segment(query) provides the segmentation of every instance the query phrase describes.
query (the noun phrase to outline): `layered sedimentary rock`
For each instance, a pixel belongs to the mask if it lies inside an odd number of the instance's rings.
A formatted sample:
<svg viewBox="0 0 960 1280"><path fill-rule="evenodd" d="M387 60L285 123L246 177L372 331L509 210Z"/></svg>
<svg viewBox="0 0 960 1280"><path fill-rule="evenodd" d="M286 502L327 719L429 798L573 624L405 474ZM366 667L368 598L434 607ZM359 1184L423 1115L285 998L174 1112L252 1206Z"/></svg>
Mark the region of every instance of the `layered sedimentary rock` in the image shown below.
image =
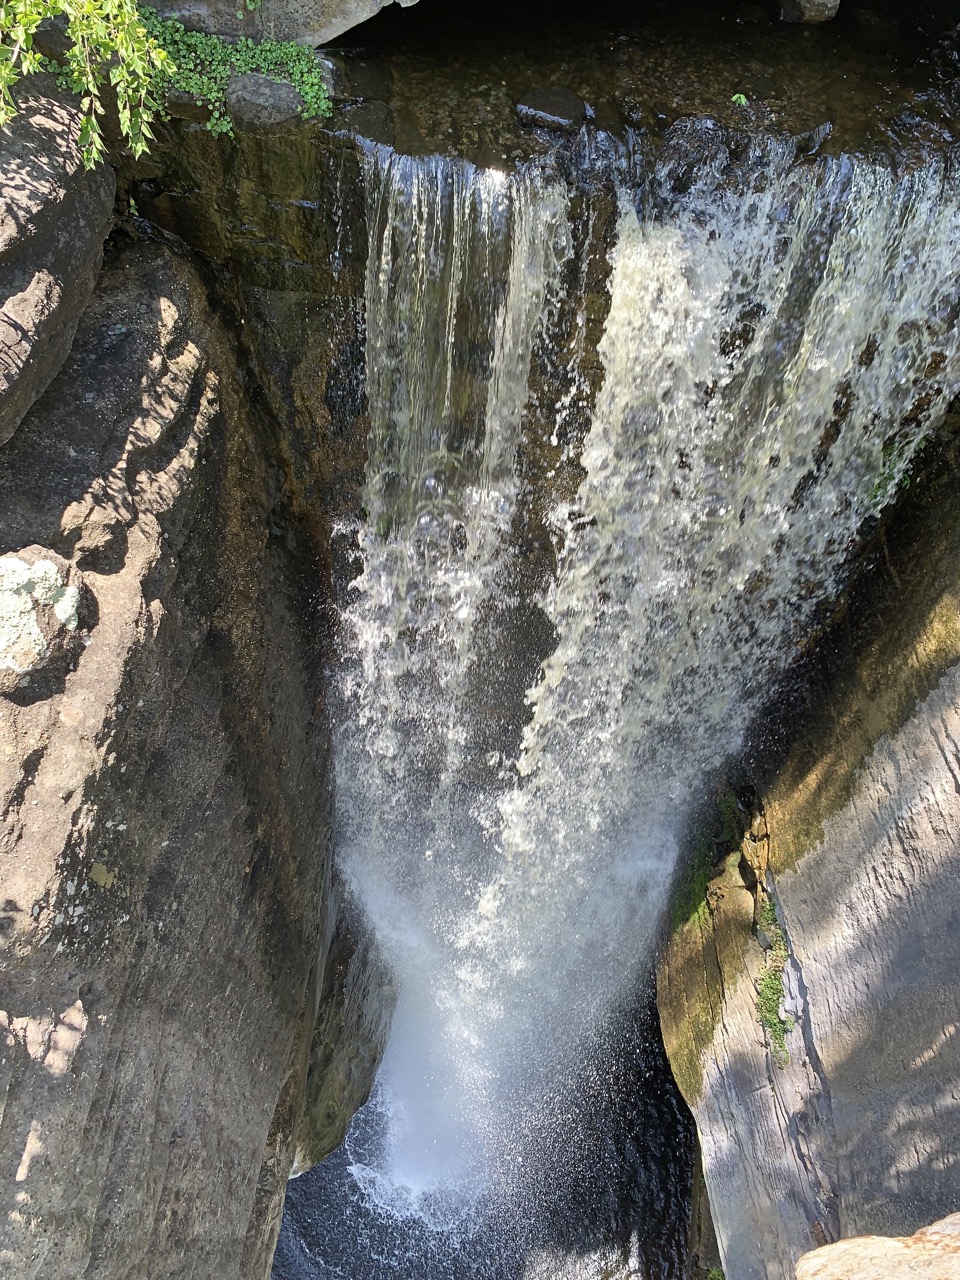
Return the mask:
<svg viewBox="0 0 960 1280"><path fill-rule="evenodd" d="M209 314L196 275L164 249L132 245L112 256L68 362L2 455L0 536L5 552L36 544L52 565L66 564L83 597L75 623L79 641L66 662L27 671L2 702L0 875L3 883L3 1023L0 1256L11 1275L52 1277L90 1275L262 1275L267 1266L299 1120L319 980L328 896L326 742L304 641L296 530L270 535L277 480L265 463L224 333Z"/></svg>
<svg viewBox="0 0 960 1280"><path fill-rule="evenodd" d="M0 368L0 444L6 441L66 358L82 311L90 296L100 267L103 243L113 211L114 173L104 165L91 172L85 170L75 140L80 125L80 111L55 93L52 76L33 77L19 92L20 113L0 132L0 189L4 194L0 219L0 342L4 355Z"/></svg>
<svg viewBox="0 0 960 1280"><path fill-rule="evenodd" d="M954 891L960 862L960 536L944 505L957 479L953 451L877 550L869 592L854 593L847 616L830 642L843 657L830 661L813 712L802 716L793 745L773 780L760 780L761 808L740 850L732 853L708 887L705 905L673 937L660 970L659 999L667 1047L679 1083L697 1118L711 1207L727 1274L739 1280L792 1278L795 1259L817 1245L863 1233L905 1234L955 1209L960 1194L959 1020L960 918ZM779 949L782 989L779 1009L763 1006L764 977Z"/></svg>

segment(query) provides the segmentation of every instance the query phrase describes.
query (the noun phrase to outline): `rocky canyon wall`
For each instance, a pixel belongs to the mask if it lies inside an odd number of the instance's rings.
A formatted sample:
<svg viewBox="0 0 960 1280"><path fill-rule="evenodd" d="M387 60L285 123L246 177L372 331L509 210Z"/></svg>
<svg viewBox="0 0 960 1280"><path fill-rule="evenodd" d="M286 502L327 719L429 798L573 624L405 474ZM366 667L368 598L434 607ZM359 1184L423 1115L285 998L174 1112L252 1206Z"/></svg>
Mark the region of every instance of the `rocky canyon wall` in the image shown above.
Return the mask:
<svg viewBox="0 0 960 1280"><path fill-rule="evenodd" d="M811 702L782 729L790 749L771 778L760 749L751 766L760 801L742 847L731 852L707 887L705 903L674 933L660 968L659 1000L666 1043L676 1077L698 1121L709 1198L726 1274L738 1280L789 1280L799 1255L828 1242L862 1234L906 1235L956 1209L960 1186L960 1102L958 1098L960 925L954 888L960 866L960 535L949 511L958 476L954 443L880 538L867 573L868 587L852 591L843 620L823 640L825 652Z"/></svg>
<svg viewBox="0 0 960 1280"><path fill-rule="evenodd" d="M246 111L235 84L236 138L214 138L192 119L162 127L153 156L119 165L122 219L102 258L115 192L109 169L85 176L70 138L76 122L49 82L37 81L0 157L0 183L8 194L0 240L9 362L0 377L0 541L0 1270L38 1277L266 1276L287 1178L332 1150L369 1087L389 1016L389 995L369 940L340 915L329 860L329 748L320 672L330 649L335 597L352 575L354 517L366 454L363 287L366 256L360 150L374 139L428 151L471 146L480 164L547 162L557 135L523 123L527 67L491 88L486 66L430 98L436 66L412 68L401 58L388 73L355 58L327 129L267 103ZM953 445L877 543L870 579L826 638L816 695L750 767L759 805L749 830L671 943L660 973L660 1011L674 1070L699 1122L708 1192L729 1280L780 1280L809 1248L857 1231L910 1231L952 1210L958 1178L957 846L960 538L951 519L958 467ZM236 19L212 6L175 11L216 30L328 39L321 9L264 3ZM591 352L606 320L608 262L601 244L584 270ZM720 49L712 87L670 109L736 112L730 56ZM577 83L572 129L587 108L632 129L650 113L591 95ZM646 44L619 51L620 96L651 83ZM782 989L766 1030L758 1020L758 989L773 966ZM810 58L797 98L806 113L821 67ZM612 198L596 217L598 246L616 205ZM562 61L547 76L548 88L570 77ZM543 418L556 406L544 372ZM667 59L662 82L684 87Z"/></svg>
<svg viewBox="0 0 960 1280"><path fill-rule="evenodd" d="M281 428L243 380L234 334L210 309L205 284L188 258L155 241L117 233L96 276L113 202L110 170L84 179L71 138L77 122L47 82L38 82L3 156L5 258L22 272L9 286L5 316L20 317L24 373L2 400L15 433L0 450L0 1119L0 1270L19 1277L262 1277L269 1270L288 1173L334 1146L371 1080L377 1044L352 1041L350 992L372 969L344 933L331 953L336 911L329 858L328 739L320 680L323 605L329 576L316 531L298 515ZM64 209L71 200L76 214L65 237Z"/></svg>

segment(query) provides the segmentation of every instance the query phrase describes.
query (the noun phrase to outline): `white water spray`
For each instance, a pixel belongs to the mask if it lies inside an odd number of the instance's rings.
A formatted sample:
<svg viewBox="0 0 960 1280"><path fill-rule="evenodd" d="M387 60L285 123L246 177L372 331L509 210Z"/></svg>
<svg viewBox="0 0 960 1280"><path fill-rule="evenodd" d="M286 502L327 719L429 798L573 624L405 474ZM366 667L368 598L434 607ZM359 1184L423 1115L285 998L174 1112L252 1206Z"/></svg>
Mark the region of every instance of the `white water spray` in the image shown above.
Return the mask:
<svg viewBox="0 0 960 1280"><path fill-rule="evenodd" d="M884 167L846 160L799 168L770 143L763 183L743 188L714 173L641 218L624 192L611 264L609 313L600 352L605 377L581 460L585 473L576 502L551 513L560 556L555 581L539 602L557 637L527 698L529 717L519 750L478 754L471 723L484 696L480 645L498 642L482 621L507 587L519 490L518 463L534 348L549 342L573 241L565 187L534 172L509 179L453 161L399 159L379 150L368 158L367 362L371 433L360 544L364 568L344 618L337 751L338 859L399 986L393 1029L371 1106L377 1138L353 1167L360 1186L386 1211L443 1226L468 1217L492 1195L512 1195L550 1144L566 1140L577 1124L577 1083L607 1022L631 995L663 910L683 821L712 770L731 753L818 606L832 592L858 526L887 499L918 443L957 388L958 341L952 272L960 230L956 185L935 168L897 180ZM669 169L653 183L669 193Z"/></svg>

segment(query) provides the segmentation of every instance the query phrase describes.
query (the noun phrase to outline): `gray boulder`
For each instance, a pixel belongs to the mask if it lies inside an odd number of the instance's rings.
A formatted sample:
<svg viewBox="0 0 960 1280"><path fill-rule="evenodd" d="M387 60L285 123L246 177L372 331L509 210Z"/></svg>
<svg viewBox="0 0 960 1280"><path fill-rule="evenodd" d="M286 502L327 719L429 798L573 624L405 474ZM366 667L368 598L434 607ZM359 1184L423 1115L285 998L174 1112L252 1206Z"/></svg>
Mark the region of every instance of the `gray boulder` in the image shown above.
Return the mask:
<svg viewBox="0 0 960 1280"><path fill-rule="evenodd" d="M230 115L237 127L255 130L269 129L299 119L303 100L297 89L289 82L278 82L258 73L248 73L232 77L228 84L226 97Z"/></svg>
<svg viewBox="0 0 960 1280"><path fill-rule="evenodd" d="M840 0L782 0L781 9L781 20L789 22L798 22L815 24L831 21L836 15L839 9Z"/></svg>
<svg viewBox="0 0 960 1280"><path fill-rule="evenodd" d="M154 7L165 16L179 19L187 28L230 37L237 36L295 41L314 46L324 44L377 14L390 0L265 0L252 8L239 0L158 0ZM416 0L395 0L406 8Z"/></svg>

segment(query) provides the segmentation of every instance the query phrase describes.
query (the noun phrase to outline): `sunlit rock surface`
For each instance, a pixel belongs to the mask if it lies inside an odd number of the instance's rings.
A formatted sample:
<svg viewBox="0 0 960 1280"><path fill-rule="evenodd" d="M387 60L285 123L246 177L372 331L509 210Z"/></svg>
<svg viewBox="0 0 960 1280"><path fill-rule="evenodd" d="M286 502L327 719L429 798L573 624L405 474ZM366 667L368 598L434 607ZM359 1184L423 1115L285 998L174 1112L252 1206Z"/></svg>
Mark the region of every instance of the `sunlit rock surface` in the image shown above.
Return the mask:
<svg viewBox="0 0 960 1280"><path fill-rule="evenodd" d="M920 1230L909 1238L861 1237L847 1240L821 1248L804 1256L797 1265L796 1280L862 1280L867 1276L881 1277L885 1280L960 1280L960 1212Z"/></svg>
<svg viewBox="0 0 960 1280"><path fill-rule="evenodd" d="M86 172L74 139L80 124L80 112L56 92L52 75L32 78L18 92L19 113L0 132L0 315L0 444L8 438L66 358L83 308L90 297L101 261L103 240L112 214L115 175L107 165Z"/></svg>
<svg viewBox="0 0 960 1280"><path fill-rule="evenodd" d="M232 350L193 270L160 247L129 244L112 252L67 364L0 455L0 549L13 569L35 543L64 578L81 568L87 600L74 620L79 642L59 664L37 667L0 698L0 970L0 1272L22 1278L263 1276L269 1263L301 1117L313 1022L330 928L325 729L317 714L314 669L305 659L298 531L270 534L279 480L263 457L261 425L245 401Z"/></svg>

